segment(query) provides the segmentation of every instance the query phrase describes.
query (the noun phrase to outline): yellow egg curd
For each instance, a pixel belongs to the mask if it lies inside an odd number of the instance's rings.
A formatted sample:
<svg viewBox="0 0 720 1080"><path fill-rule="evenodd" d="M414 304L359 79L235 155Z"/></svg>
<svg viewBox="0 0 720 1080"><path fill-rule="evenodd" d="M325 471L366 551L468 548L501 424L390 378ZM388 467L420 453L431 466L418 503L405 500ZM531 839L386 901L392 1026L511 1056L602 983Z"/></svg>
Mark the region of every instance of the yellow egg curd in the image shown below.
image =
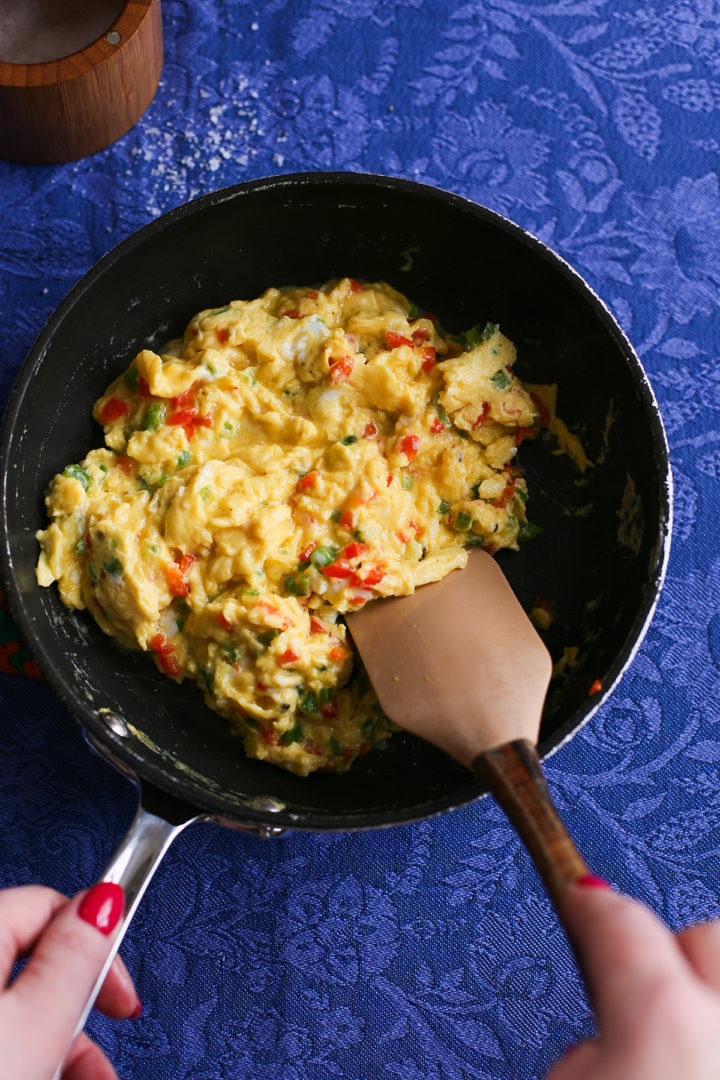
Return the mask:
<svg viewBox="0 0 720 1080"><path fill-rule="evenodd" d="M494 324L474 328L461 337L442 334L432 313L422 313L387 284L362 284L347 278L316 288L268 289L260 298L200 312L161 355L145 349L95 404L93 415L104 428L106 443L53 479L45 501L52 523L40 533L39 584L56 582L67 607L89 610L101 628L125 646L148 651L166 676L200 684L207 702L243 736L247 754L304 775L318 769L340 771L391 732L347 636L341 615L381 596L406 594L465 565L469 543L494 551L535 534L526 517L527 488L514 462L520 442L537 434L544 405L524 389L512 371L516 349Z"/></svg>

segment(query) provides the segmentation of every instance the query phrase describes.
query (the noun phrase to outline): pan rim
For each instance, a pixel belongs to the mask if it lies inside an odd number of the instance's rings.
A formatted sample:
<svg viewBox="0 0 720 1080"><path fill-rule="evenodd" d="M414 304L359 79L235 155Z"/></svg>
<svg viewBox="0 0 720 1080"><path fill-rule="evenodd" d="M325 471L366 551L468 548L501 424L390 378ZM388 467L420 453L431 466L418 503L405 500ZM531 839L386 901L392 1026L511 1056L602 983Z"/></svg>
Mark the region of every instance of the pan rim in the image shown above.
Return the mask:
<svg viewBox="0 0 720 1080"><path fill-rule="evenodd" d="M569 281L575 291L584 296L621 351L649 419L661 485L659 491L659 527L657 531L654 564L649 569L638 610L607 674L604 689L576 710L538 745L541 758L551 757L587 723L617 685L640 648L656 608L669 561L672 534L673 494L668 441L655 395L639 357L603 300L566 260L537 237L507 217L472 200L438 187L384 174L346 171L309 171L262 177L195 197L147 223L109 250L77 281L47 320L31 347L10 392L0 432L0 577L13 615L50 687L81 726L88 729L122 764L159 789L187 802L187 794L179 792L180 781L151 760L141 759L75 693L70 681L44 661L41 636L25 609L15 576L7 509L9 465L18 416L32 379L43 360L52 338L68 313L109 268L128 256L158 232L223 203L267 190L312 188L354 184L362 188L377 188L433 199L484 220L529 247ZM280 826L288 830L355 831L415 823L473 803L487 793L481 783L470 780L462 795L448 793L411 807L339 814L303 810L270 812L252 807L228 808L226 797L205 790L197 807L201 814L233 821L242 826Z"/></svg>

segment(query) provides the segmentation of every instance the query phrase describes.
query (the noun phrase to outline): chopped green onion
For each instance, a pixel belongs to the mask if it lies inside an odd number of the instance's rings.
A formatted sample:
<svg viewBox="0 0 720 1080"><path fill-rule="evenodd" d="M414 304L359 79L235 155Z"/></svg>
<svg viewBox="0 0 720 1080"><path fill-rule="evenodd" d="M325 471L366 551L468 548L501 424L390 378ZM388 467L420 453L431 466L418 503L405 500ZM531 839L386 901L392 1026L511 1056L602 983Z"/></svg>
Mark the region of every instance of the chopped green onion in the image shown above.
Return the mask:
<svg viewBox="0 0 720 1080"><path fill-rule="evenodd" d="M298 741L303 737L303 728L301 723L297 722L293 727L280 736L279 742L284 745Z"/></svg>
<svg viewBox="0 0 720 1080"><path fill-rule="evenodd" d="M330 520L335 523L339 522L341 515L341 509L337 509L332 512L330 516Z"/></svg>
<svg viewBox="0 0 720 1080"><path fill-rule="evenodd" d="M95 567L92 561L89 565L89 574L90 580L92 585L95 585L97 579Z"/></svg>
<svg viewBox="0 0 720 1080"><path fill-rule="evenodd" d="M401 478L401 489L409 491L413 490L414 482L414 477L404 474L403 474Z"/></svg>
<svg viewBox="0 0 720 1080"><path fill-rule="evenodd" d="M300 575L296 577L293 575L286 575L284 583L285 591L291 595L298 596L307 596L310 591L308 578L304 575Z"/></svg>
<svg viewBox="0 0 720 1080"><path fill-rule="evenodd" d="M123 564L118 558L114 558L103 564L103 567L106 572L113 577L116 577L123 573Z"/></svg>
<svg viewBox="0 0 720 1080"><path fill-rule="evenodd" d="M330 750L333 756L342 756L342 749L341 745L335 736L331 736L329 740L329 744Z"/></svg>
<svg viewBox="0 0 720 1080"><path fill-rule="evenodd" d="M453 522L453 527L459 531L465 531L469 530L472 524L472 517L468 512L461 510L456 515Z"/></svg>
<svg viewBox="0 0 720 1080"><path fill-rule="evenodd" d="M158 554L158 546L155 544L151 544L149 545L148 546L148 550L154 554Z"/></svg>
<svg viewBox="0 0 720 1080"><path fill-rule="evenodd" d="M274 628L257 634L257 639L264 647L268 647L275 638L280 635L280 629Z"/></svg>
<svg viewBox="0 0 720 1080"><path fill-rule="evenodd" d="M147 431L154 431L164 423L166 411L166 405L162 402L155 402L147 410L140 425L140 430Z"/></svg>
<svg viewBox="0 0 720 1080"><path fill-rule="evenodd" d="M215 316L226 312L230 310L230 306L226 306L219 309L214 310L210 312L210 316Z"/></svg>
<svg viewBox="0 0 720 1080"><path fill-rule="evenodd" d="M357 442L357 437L352 435L344 437L341 441L345 445L350 445Z"/></svg>
<svg viewBox="0 0 720 1080"><path fill-rule="evenodd" d="M520 523L518 531L518 541L524 541L531 540L543 531L542 527L538 526L533 523L526 521Z"/></svg>
<svg viewBox="0 0 720 1080"><path fill-rule="evenodd" d="M437 512L441 515L447 515L450 510L450 504L445 500L441 500L438 505Z"/></svg>
<svg viewBox="0 0 720 1080"><path fill-rule="evenodd" d="M491 382L501 390L505 390L509 388L512 383L512 377L505 369L501 369L491 376Z"/></svg>
<svg viewBox="0 0 720 1080"><path fill-rule="evenodd" d="M247 716L247 715L243 718L246 725L253 730L258 730L260 727L259 721L253 717Z"/></svg>
<svg viewBox="0 0 720 1080"><path fill-rule="evenodd" d="M74 547L75 552L79 554L85 554L87 551L87 546L86 542L84 538L80 538L76 543Z"/></svg>
<svg viewBox="0 0 720 1080"><path fill-rule="evenodd" d="M123 379L126 385L133 390L137 390L139 383L139 371L133 364L124 374Z"/></svg>
<svg viewBox="0 0 720 1080"><path fill-rule="evenodd" d="M211 488L206 486L200 489L200 497L203 503L204 503L210 498L211 494Z"/></svg>
<svg viewBox="0 0 720 1080"><path fill-rule="evenodd" d="M462 439L466 440L470 437L468 432L463 430L458 429L457 431L457 435Z"/></svg>
<svg viewBox="0 0 720 1080"><path fill-rule="evenodd" d="M473 349L483 342L488 340L499 330L499 325L490 322L486 322L482 329L479 324L464 333L464 338L466 346Z"/></svg>
<svg viewBox="0 0 720 1080"><path fill-rule="evenodd" d="M448 415L439 403L436 407L436 413L439 420L446 426L450 426L450 420Z"/></svg>
<svg viewBox="0 0 720 1080"><path fill-rule="evenodd" d="M523 504L526 504L528 500L528 493L521 488L517 488L515 494L520 499Z"/></svg>
<svg viewBox="0 0 720 1080"><path fill-rule="evenodd" d="M109 472L108 468L105 464L101 463L98 467L101 472L105 475Z"/></svg>
<svg viewBox="0 0 720 1080"><path fill-rule="evenodd" d="M311 690L307 690L302 696L299 703L299 707L305 714L313 715L318 712L318 702L315 693Z"/></svg>
<svg viewBox="0 0 720 1080"><path fill-rule="evenodd" d="M91 485L92 479L90 472L78 464L71 464L66 467L63 474L66 477L75 479L79 481L86 492Z"/></svg>
<svg viewBox="0 0 720 1080"><path fill-rule="evenodd" d="M259 596L259 590L251 588L243 590L244 595Z"/></svg>
<svg viewBox="0 0 720 1080"><path fill-rule="evenodd" d="M310 557L310 562L316 567L320 567L327 566L334 562L338 554L338 548L333 545L320 545L312 553Z"/></svg>
<svg viewBox="0 0 720 1080"><path fill-rule="evenodd" d="M323 687L318 694L318 699L321 704L328 704L333 700L335 692L334 687Z"/></svg>
<svg viewBox="0 0 720 1080"><path fill-rule="evenodd" d="M177 465L179 468L183 468L187 466L192 459L192 453L188 450L183 450L178 457L177 461Z"/></svg>
<svg viewBox="0 0 720 1080"><path fill-rule="evenodd" d="M223 654L230 664L236 664L238 659L238 650L233 646L225 643L222 647Z"/></svg>

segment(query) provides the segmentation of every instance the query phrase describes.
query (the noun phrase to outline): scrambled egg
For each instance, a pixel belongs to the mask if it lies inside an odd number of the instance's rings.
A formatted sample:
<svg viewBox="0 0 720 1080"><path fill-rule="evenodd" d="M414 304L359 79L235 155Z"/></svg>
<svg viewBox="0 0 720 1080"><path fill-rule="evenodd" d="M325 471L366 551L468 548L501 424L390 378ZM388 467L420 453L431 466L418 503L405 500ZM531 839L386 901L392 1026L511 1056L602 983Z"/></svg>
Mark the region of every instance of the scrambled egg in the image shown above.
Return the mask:
<svg viewBox="0 0 720 1080"><path fill-rule="evenodd" d="M526 519L527 488L514 461L520 442L537 435L545 406L514 377L515 348L494 324L471 329L461 339L442 333L433 314L420 312L387 284L361 284L347 278L317 288L269 289L259 298L201 312L161 356L145 349L94 405L94 417L104 428L105 444L54 478L45 501L52 523L37 535L42 548L36 576L44 587L57 580L62 601L71 608L88 608L102 629L127 647L149 651L165 675L201 685L208 705L222 714L243 737L247 754L305 775L317 769L340 771L391 732L348 640L341 614L380 596L406 594L465 565L469 543L494 551L538 532Z"/></svg>

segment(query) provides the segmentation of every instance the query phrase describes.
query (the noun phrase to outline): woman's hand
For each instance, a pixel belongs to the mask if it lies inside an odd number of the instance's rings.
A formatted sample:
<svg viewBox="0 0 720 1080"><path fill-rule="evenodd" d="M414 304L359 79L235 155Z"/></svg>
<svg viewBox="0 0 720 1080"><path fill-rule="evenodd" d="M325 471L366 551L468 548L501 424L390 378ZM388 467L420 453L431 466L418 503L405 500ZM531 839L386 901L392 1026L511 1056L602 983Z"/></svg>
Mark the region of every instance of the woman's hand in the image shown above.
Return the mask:
<svg viewBox="0 0 720 1080"><path fill-rule="evenodd" d="M104 1054L84 1033L71 1045L72 1034L109 953L115 929L122 916L124 900L121 888L104 882L70 899L50 889L35 885L0 891L0 973L4 989L0 994L0 1078L4 1080L50 1080L64 1056L63 1080L117 1080L116 1073ZM95 1003L108 1017L127 1018L140 1015L140 1004L131 979L120 958L116 957ZM15 981L7 987L14 961L30 952L30 960Z"/></svg>
<svg viewBox="0 0 720 1080"><path fill-rule="evenodd" d="M674 936L645 906L615 893L597 879L587 878L584 884L567 888L560 911L579 958L597 1016L599 1038L573 1046L548 1075L547 1080L717 1080L720 1076L720 923L699 924Z"/></svg>

